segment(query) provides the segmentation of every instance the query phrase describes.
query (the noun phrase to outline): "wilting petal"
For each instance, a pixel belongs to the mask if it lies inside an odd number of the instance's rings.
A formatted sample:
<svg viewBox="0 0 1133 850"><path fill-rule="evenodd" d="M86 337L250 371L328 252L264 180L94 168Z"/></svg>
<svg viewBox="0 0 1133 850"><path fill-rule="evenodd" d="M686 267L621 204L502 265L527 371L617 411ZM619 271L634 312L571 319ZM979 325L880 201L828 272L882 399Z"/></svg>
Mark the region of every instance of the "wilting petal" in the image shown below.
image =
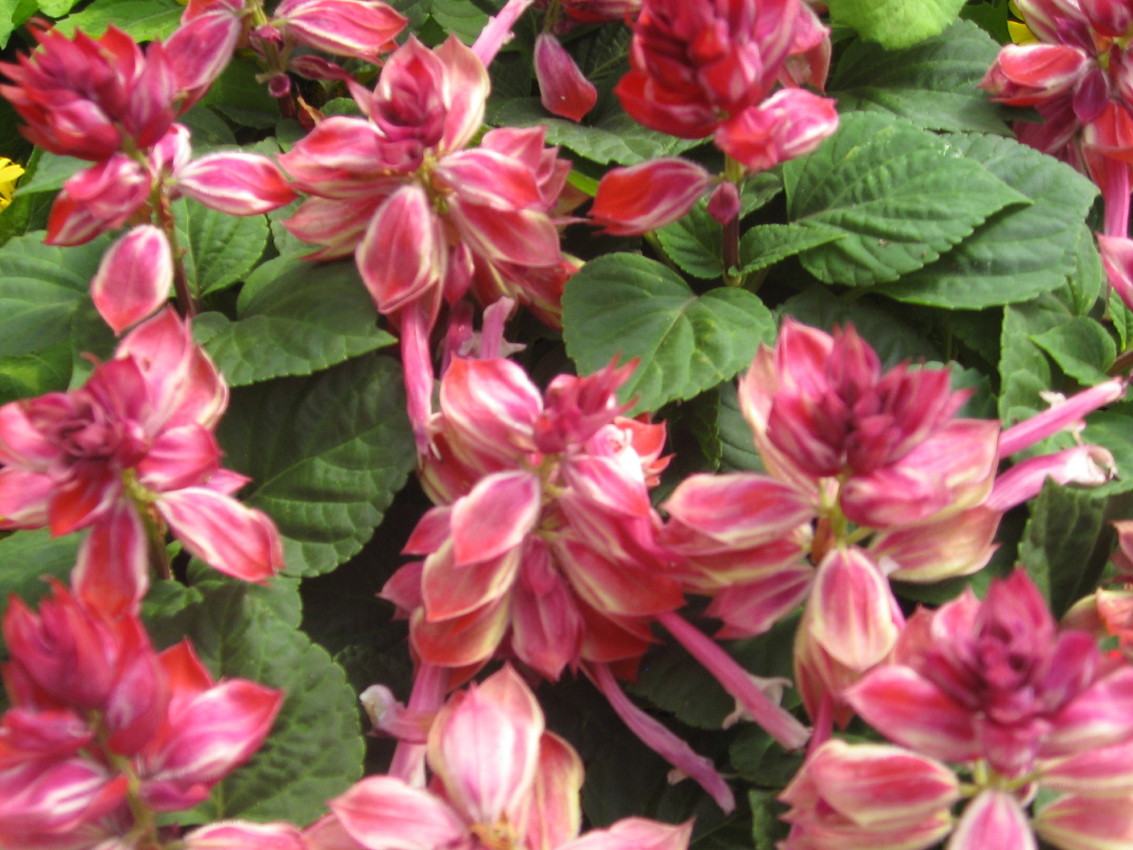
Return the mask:
<svg viewBox="0 0 1133 850"><path fill-rule="evenodd" d="M443 782L448 800L473 823L494 824L504 817L512 819L524 804L533 784L540 749L539 742L544 730L543 714L530 689L509 665L477 686L472 684L467 692L455 695L438 715L428 737L428 763Z"/></svg>
<svg viewBox="0 0 1133 850"><path fill-rule="evenodd" d="M294 825L287 823L256 823L245 821L220 821L194 830L182 839L187 850L306 850L303 834Z"/></svg>
<svg viewBox="0 0 1133 850"><path fill-rule="evenodd" d="M96 609L118 615L135 612L145 594L149 584L149 539L143 519L131 500L124 498L118 500L110 510L95 522L81 545L71 579L73 587L85 603Z"/></svg>
<svg viewBox="0 0 1133 850"><path fill-rule="evenodd" d="M810 633L836 661L862 672L880 661L892 649L900 629L899 624L894 622L888 585L878 569L860 549L837 549L828 555L818 569L808 605L817 613L810 621Z"/></svg>
<svg viewBox="0 0 1133 850"><path fill-rule="evenodd" d="M542 105L551 113L578 122L597 103L597 89L583 74L573 59L552 33L544 32L537 35L534 58L535 73L538 80Z"/></svg>
<svg viewBox="0 0 1133 850"><path fill-rule="evenodd" d="M706 191L710 183L710 175L704 168L685 159L671 157L651 161L626 168L613 168L601 180L590 214L595 222L606 226L606 232L617 235L640 235L657 229L683 217Z"/></svg>
<svg viewBox="0 0 1133 850"><path fill-rule="evenodd" d="M387 315L422 295L443 279L445 262L444 237L424 189L415 184L400 189L385 201L374 216L356 253L359 271L379 311Z"/></svg>
<svg viewBox="0 0 1133 850"><path fill-rule="evenodd" d="M752 171L765 171L780 163L812 152L825 139L836 131L839 119L834 99L823 98L801 88L784 88L762 103L748 108L720 126L714 137L719 148Z"/></svg>
<svg viewBox="0 0 1133 850"><path fill-rule="evenodd" d="M103 256L98 271L91 282L91 296L98 312L117 334L156 311L168 298L173 279L173 269L170 247L164 232L151 225L139 225L116 241Z"/></svg>
<svg viewBox="0 0 1133 850"><path fill-rule="evenodd" d="M986 506L996 511L1004 512L1037 496L1048 477L1060 484L1100 485L1108 481L1116 472L1116 465L1112 454L1102 446L1082 445L1053 454L1034 457L1023 461L997 477L992 492L985 502Z"/></svg>
<svg viewBox="0 0 1133 850"><path fill-rule="evenodd" d="M231 215L245 216L265 213L286 205L297 197L284 178L277 165L265 156L241 153L215 153L196 159L177 171L174 176L178 192L199 202L206 206Z"/></svg>
<svg viewBox="0 0 1133 850"><path fill-rule="evenodd" d="M373 776L363 780L329 803L340 824L350 836L368 850L432 850L454 844L464 835L465 825L451 808L426 790L410 787L401 780L387 776Z"/></svg>
<svg viewBox="0 0 1133 850"><path fill-rule="evenodd" d="M947 845L947 850L981 850L993 846L998 850L1037 850L1037 843L1018 801L1007 792L990 789L982 792L966 808Z"/></svg>
<svg viewBox="0 0 1133 850"><path fill-rule="evenodd" d="M922 753L948 761L965 762L975 759L980 754L973 714L959 706L934 684L909 667L898 665L887 665L874 670L845 693L845 698L860 716L889 739Z"/></svg>
<svg viewBox="0 0 1133 850"><path fill-rule="evenodd" d="M262 581L271 577L283 567L282 543L275 525L267 515L258 510L247 508L232 498L202 487L193 487L163 494L156 504L158 511L169 525L174 535L183 542L188 550L219 571L246 581Z"/></svg>
<svg viewBox="0 0 1133 850"><path fill-rule="evenodd" d="M495 558L516 547L534 527L542 506L542 489L537 475L524 471L501 472L482 478L468 495L456 501L451 508L451 532L454 545L454 566L459 567Z"/></svg>

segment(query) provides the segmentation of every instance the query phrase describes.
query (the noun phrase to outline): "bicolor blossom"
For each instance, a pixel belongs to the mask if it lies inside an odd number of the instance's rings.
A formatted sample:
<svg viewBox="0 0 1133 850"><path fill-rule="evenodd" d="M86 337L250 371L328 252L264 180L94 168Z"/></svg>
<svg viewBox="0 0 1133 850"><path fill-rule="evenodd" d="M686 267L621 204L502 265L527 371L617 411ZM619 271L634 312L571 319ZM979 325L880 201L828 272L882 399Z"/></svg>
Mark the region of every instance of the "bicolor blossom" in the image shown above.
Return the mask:
<svg viewBox="0 0 1133 850"><path fill-rule="evenodd" d="M713 137L716 146L747 173L756 173L810 152L838 128L835 102L796 86L803 81L822 88L829 62L829 34L810 7L798 0L643 0L630 49L631 70L614 89L627 113L647 127L687 139ZM716 180L703 167L685 160L670 158L612 170L601 181L590 217L614 234L642 234L682 217ZM647 207L641 200L647 193L656 199ZM798 60L786 64L793 53ZM781 81L787 86L775 91Z"/></svg>
<svg viewBox="0 0 1133 850"><path fill-rule="evenodd" d="M706 613L725 622L721 638L760 634L805 600L796 646L797 684L813 718L827 695L837 703L836 719L846 723L851 711L838 694L891 652L905 619L885 579L930 583L975 572L989 560L1001 515L1037 494L1048 475L1061 483L1102 483L1113 460L1104 449L1087 445L1023 461L997 478L999 460L1077 422L1085 414L1124 395L1123 382L1108 381L1004 432L998 422L955 417L967 394L951 391L949 370L917 369L906 363L884 372L874 350L851 327L831 335L786 319L774 348L763 347L740 384L739 400L767 474L694 475L682 482L663 507L671 517L659 539L682 561L684 590L714 598Z"/></svg>
<svg viewBox="0 0 1133 850"><path fill-rule="evenodd" d="M687 850L692 823L669 825L641 818L628 818L581 836L580 791L583 779L583 763L569 743L545 729L543 714L530 689L509 665L485 680L453 695L434 720L427 737L427 758L433 777L427 788L416 787L394 776L369 776L329 803L332 814L308 828L303 835L310 850L388 850L392 848L491 850L625 850L648 847L657 850Z"/></svg>
<svg viewBox="0 0 1133 850"><path fill-rule="evenodd" d="M586 378L560 376L541 394L518 365L503 359L454 358L440 382L440 408L430 432L437 454L426 456L420 478L436 506L424 515L406 545L405 553L427 557L399 569L382 593L409 617L411 642L424 667L475 668L500 655L516 658L548 679L557 679L566 667L587 672L627 719L636 711L618 690L610 670L629 675L655 639L649 624L658 620L738 698L751 715L789 748L805 743L806 729L767 698L730 656L673 612L683 604L682 588L653 540L660 523L647 495L667 461L659 456L665 440L665 426L622 417L615 393L633 367L607 367ZM629 720L635 731L709 789L724 806L730 805L731 794L711 766L658 725Z"/></svg>
<svg viewBox="0 0 1133 850"><path fill-rule="evenodd" d="M153 813L187 810L206 799L215 784L257 750L269 732L284 696L279 692L240 678L215 683L187 641L156 654L139 620L132 614L114 617L87 606L57 582L37 614L14 598L3 620L3 636L12 659L1 669L12 706L0 719L0 843L10 850L47 850L117 845L118 840L155 840Z"/></svg>
<svg viewBox="0 0 1133 850"><path fill-rule="evenodd" d="M73 583L85 603L118 612L134 610L146 592L151 556L165 557L151 547L162 547L166 527L190 552L222 572L249 581L264 581L282 568L282 548L278 530L267 515L239 504L232 496L248 479L220 467L221 452L212 434L228 403L228 390L214 364L192 340L188 324L169 308L130 332L119 345L113 360L97 365L83 388L10 403L0 408L0 527L11 529L48 527L55 536L88 528L73 575Z"/></svg>
<svg viewBox="0 0 1133 850"><path fill-rule="evenodd" d="M1129 37L1133 30L1133 5L1126 0L1020 0L1017 5L1034 40L1005 46L980 85L996 100L1009 105L1034 107L1045 120L1040 124L1017 122L1014 128L1021 142L1058 157L1090 175L1102 191L1105 202L1105 231L1097 237L1110 284L1126 304L1133 305L1133 242L1128 239L1133 148L1133 55L1129 48Z"/></svg>
<svg viewBox="0 0 1133 850"><path fill-rule="evenodd" d="M453 36L432 51L412 37L386 61L373 94L354 86L353 94L366 118L335 116L324 121L279 160L299 188L311 196L284 224L300 240L323 247L311 258L326 259L354 252L362 278L380 312L400 328L410 414L421 451L425 451L425 428L431 408L434 376L429 337L444 303L454 304L470 290L484 306L507 295L532 308L542 319L557 325L563 284L575 266L562 255L554 210L571 165L557 157L557 148L545 148L543 128L490 130L475 149L467 149L483 121L490 80L480 56Z"/></svg>
<svg viewBox="0 0 1133 850"><path fill-rule="evenodd" d="M1025 572L1019 570L1005 580L995 580L982 603L969 590L934 613L921 609L910 621L893 651L893 663L874 669L845 694L856 711L888 739L909 749L828 742L814 753L782 798L794 807L786 819L794 824L786 849L834 848L839 833L862 847L929 847L951 830L950 850L975 850L982 847L1035 848L1033 829L1045 840L1065 850L1127 846L1129 831L1111 811L1129 806L1133 784L1130 755L1133 750L1133 668L1104 661L1089 633L1070 630L1059 633L1044 600ZM954 826L947 811L957 799L955 781L941 762L957 764L970 776L965 796L973 797ZM1027 810L1038 785L1050 798L1031 823Z"/></svg>

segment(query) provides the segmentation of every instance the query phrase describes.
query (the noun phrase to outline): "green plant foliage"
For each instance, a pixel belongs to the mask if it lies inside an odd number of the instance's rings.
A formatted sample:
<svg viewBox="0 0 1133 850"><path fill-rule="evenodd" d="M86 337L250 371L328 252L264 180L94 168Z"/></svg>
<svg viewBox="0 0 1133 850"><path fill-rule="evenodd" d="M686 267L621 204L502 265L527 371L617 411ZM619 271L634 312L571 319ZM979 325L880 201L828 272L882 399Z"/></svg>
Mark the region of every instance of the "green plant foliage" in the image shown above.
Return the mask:
<svg viewBox="0 0 1133 850"><path fill-rule="evenodd" d="M847 48L826 87L830 95L837 98L839 111L878 111L889 112L930 130L985 132L1007 135L1010 131L1001 116L999 107L987 100L987 96L976 87L998 54L999 46L981 29L971 22L957 22L948 27L943 33L897 53L887 51L875 43L856 41Z"/></svg>
<svg viewBox="0 0 1133 850"><path fill-rule="evenodd" d="M1065 373L1084 385L1092 385L1107 379L1106 371L1112 366L1116 355L1116 347L1112 338L1100 324L1088 317L1074 316L1067 321L1043 333L1031 336L1031 341L1047 352Z"/></svg>
<svg viewBox="0 0 1133 850"><path fill-rule="evenodd" d="M377 313L351 261L317 265L280 257L261 265L249 278L238 299L238 320L232 321L218 311L201 314L194 322L194 334L224 373L229 385L237 386L289 375L306 375L395 342L394 337L376 326Z"/></svg>
<svg viewBox="0 0 1133 850"><path fill-rule="evenodd" d="M878 42L887 49L905 48L925 39L940 34L958 15L966 0L830 0L829 5L833 22L856 29L863 38Z"/></svg>
<svg viewBox="0 0 1133 850"><path fill-rule="evenodd" d="M233 391L230 408L218 431L218 439L227 453L226 465L254 479L242 492L243 501L272 515L285 539L285 563L289 573L310 575L327 572L357 553L370 536L414 465L414 446L407 419L399 364L387 358L368 354L307 378L285 378Z"/></svg>
<svg viewBox="0 0 1133 850"><path fill-rule="evenodd" d="M80 11L65 18L56 25L58 30L69 37L80 30L94 37L101 36L112 23L138 41L167 38L177 28L185 8L175 0L95 0Z"/></svg>
<svg viewBox="0 0 1133 850"><path fill-rule="evenodd" d="M47 579L53 578L65 583L74 565L82 534L72 534L53 538L47 529L16 531L0 540L0 616L6 610L12 596L17 596L31 607L51 589ZM2 636L0 638L0 652L4 652Z"/></svg>
<svg viewBox="0 0 1133 850"><path fill-rule="evenodd" d="M881 113L856 113L844 116L838 131L809 156L790 161L784 170L789 216L793 222L839 229L847 238L827 242L799 255L805 268L825 283L868 285L894 281L927 265L967 237L992 214L1009 207L1031 201L935 134Z"/></svg>
<svg viewBox="0 0 1133 850"><path fill-rule="evenodd" d="M197 297L204 296L237 283L255 266L267 243L269 230L266 218L260 215L238 217L224 214L191 200L174 205L179 240L183 249L186 274L193 292Z"/></svg>
<svg viewBox="0 0 1133 850"><path fill-rule="evenodd" d="M619 393L624 401L636 398L633 411L652 410L674 399L688 399L730 378L750 363L759 343L773 340L774 319L757 297L741 289L718 288L697 297L684 281L663 265L636 255L612 254L591 261L569 281L563 300L564 338L568 352L584 375L606 366L618 354L622 362L639 358L638 367Z"/></svg>

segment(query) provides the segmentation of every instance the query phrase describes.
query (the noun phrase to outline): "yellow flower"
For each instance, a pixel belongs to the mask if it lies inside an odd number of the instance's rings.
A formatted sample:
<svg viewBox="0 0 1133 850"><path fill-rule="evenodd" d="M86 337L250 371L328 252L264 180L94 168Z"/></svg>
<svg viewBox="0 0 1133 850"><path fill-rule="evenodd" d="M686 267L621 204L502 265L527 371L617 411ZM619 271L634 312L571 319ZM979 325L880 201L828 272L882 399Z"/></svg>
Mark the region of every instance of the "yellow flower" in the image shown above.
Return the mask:
<svg viewBox="0 0 1133 850"><path fill-rule="evenodd" d="M15 188L15 184L19 177L24 174L24 169L6 158L0 156L0 212L11 203Z"/></svg>
<svg viewBox="0 0 1133 850"><path fill-rule="evenodd" d="M1012 14L1020 20L1008 20L1007 23L1008 30L1012 40L1016 44L1022 44L1037 43L1038 39L1023 21L1025 17L1013 0L1009 0L1009 8Z"/></svg>

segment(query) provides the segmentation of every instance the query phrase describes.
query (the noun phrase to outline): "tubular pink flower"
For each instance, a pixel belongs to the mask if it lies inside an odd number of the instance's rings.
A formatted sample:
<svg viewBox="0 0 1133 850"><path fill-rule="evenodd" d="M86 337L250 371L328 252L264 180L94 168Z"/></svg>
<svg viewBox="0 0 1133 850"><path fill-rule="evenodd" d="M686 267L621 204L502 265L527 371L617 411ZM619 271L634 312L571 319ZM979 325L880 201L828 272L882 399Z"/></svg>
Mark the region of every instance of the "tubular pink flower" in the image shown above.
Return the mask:
<svg viewBox="0 0 1133 850"><path fill-rule="evenodd" d="M1079 422L1088 414L1107 404L1121 399L1125 391L1125 382L1118 377L1080 392L1068 399L1053 405L1050 409L1006 429L1000 437L999 450L1001 456L1006 457L1031 446L1048 437Z"/></svg>

